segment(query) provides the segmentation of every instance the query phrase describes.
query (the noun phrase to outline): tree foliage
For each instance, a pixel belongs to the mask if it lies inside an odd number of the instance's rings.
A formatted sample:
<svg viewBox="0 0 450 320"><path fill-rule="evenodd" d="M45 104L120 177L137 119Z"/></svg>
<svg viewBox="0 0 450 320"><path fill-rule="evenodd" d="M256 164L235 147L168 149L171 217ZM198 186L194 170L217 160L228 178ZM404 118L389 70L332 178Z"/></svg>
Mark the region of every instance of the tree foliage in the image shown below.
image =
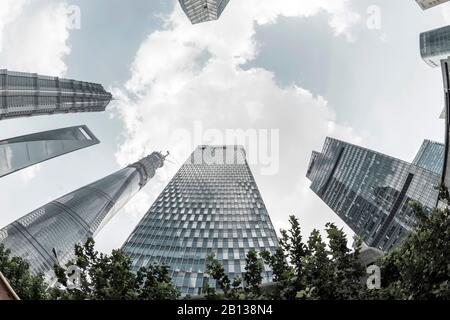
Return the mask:
<svg viewBox="0 0 450 320"><path fill-rule="evenodd" d="M325 241L319 230L313 230L305 243L303 239L298 218L293 216L289 217L290 229L286 231L281 231L280 245L273 253L266 250L258 253L253 250L247 251L245 271L242 278L238 277L231 279L219 261L211 254L207 257L206 272L216 281L219 292L205 284L204 292L208 299L261 299L342 300L365 299L450 299L450 211L447 204L428 212L416 204L411 204L418 224L399 246L384 256L378 263L381 269L382 286L380 290L369 290L363 280L366 275L366 268L360 264L359 258L362 242L358 240L354 249L349 248L346 235L343 230L330 223L325 226ZM180 296L171 281L167 266L152 265L133 272L130 259L120 250L114 250L109 256L96 251L93 239L89 239L86 243L75 247L75 259L64 267L54 266L60 287L48 289L42 275L30 276L28 263L20 258L10 256L10 252L0 244L0 269L17 293L23 299L123 300L176 299ZM273 283L268 286L262 286L265 265L269 266L273 274ZM449 191L441 186L439 193L443 203L450 203Z"/></svg>
<svg viewBox="0 0 450 320"><path fill-rule="evenodd" d="M380 297L385 299L446 300L450 299L450 212L448 207L434 209L430 214L417 204L411 204L418 223L413 231L408 235L403 243L385 256L381 262L383 287L380 293ZM442 200L448 203L450 199L447 188L441 187L440 194Z"/></svg>
<svg viewBox="0 0 450 320"><path fill-rule="evenodd" d="M264 250L259 255L253 250L249 251L247 255L243 286L239 295L248 299L266 298L271 299L354 299L363 298L369 295L361 281L365 273L365 269L358 261L359 247L352 251L348 248L346 236L343 231L332 224L327 224L326 229L328 244L323 241L319 231L314 230L311 234L307 243L303 243L300 224L296 217L291 216L289 220L291 226L290 230L281 232L280 246L274 253ZM210 258L208 272L217 282L219 286L225 294L225 298L229 298L229 287L222 285L230 283L224 270L218 261ZM272 269L274 284L268 289L262 289L261 283L263 279L264 263Z"/></svg>
<svg viewBox="0 0 450 320"><path fill-rule="evenodd" d="M29 271L29 263L18 257L11 257L10 250L5 249L4 245L0 243L0 270L6 278L21 300L40 300L48 298L46 292L47 286L42 275L32 276Z"/></svg>
<svg viewBox="0 0 450 320"><path fill-rule="evenodd" d="M178 298L179 294L175 287L172 285L167 266L152 265L146 268L140 268L137 272L133 272L131 262L122 250L113 250L110 256L98 252L94 249L95 243L93 239L89 239L84 245L77 245L75 248L75 259L67 264L67 270L59 266L55 266L55 272L58 278L60 284L60 288L53 289L51 293L53 299L90 300L151 300L174 299ZM72 266L75 266L74 270L71 274Z"/></svg>

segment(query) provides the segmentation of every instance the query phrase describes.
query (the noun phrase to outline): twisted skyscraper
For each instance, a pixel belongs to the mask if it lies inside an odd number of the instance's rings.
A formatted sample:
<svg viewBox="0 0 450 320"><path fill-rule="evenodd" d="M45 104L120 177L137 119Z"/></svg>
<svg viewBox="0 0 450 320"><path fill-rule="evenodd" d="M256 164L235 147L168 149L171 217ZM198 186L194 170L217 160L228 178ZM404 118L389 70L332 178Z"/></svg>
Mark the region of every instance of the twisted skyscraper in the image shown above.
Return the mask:
<svg viewBox="0 0 450 320"><path fill-rule="evenodd" d="M98 84L73 80L63 79L35 74L0 70L0 120L5 119L31 116L83 112L97 112L104 111L106 107L110 102L112 98L111 94L105 91L102 85Z"/></svg>
<svg viewBox="0 0 450 320"><path fill-rule="evenodd" d="M149 156L115 173L82 188L68 194L34 211L0 230L0 242L10 249L13 256L20 256L29 262L31 272L35 274L41 272L47 275L52 269L55 264L65 265L74 255L74 245L85 242L88 238L93 236L154 176L157 169L163 166L165 157L158 153L154 153Z"/></svg>

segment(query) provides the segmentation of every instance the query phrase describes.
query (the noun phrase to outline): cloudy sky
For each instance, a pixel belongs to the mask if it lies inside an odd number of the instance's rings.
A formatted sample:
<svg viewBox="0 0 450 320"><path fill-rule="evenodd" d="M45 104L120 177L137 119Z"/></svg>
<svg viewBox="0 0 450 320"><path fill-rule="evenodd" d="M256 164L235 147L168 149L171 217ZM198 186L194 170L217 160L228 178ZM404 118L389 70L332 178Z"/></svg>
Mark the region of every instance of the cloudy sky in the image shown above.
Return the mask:
<svg viewBox="0 0 450 320"><path fill-rule="evenodd" d="M225 143L225 133L230 130L253 130L261 138L247 147L249 152L259 151L264 144L272 145L269 162L278 170L268 173L266 159L258 158L251 167L276 229L283 228L290 213L299 216L306 234L330 221L350 231L310 190L305 174L312 149L320 150L326 136L334 136L411 162L424 137L441 142L443 135L443 123L438 118L443 107L442 85L439 70L428 67L419 57L419 32L450 24L450 5L445 5L423 12L413 0L232 0L219 21L192 26L175 0L1 0L0 5L0 68L44 74L101 83L117 98L105 113L48 116L2 121L0 125L0 139L85 123L103 143L97 146L55 159L0 179L0 227L5 225L56 198L109 174L155 150L171 150L171 161L157 175L97 236L98 248L106 252L121 245L197 143ZM270 132L279 132L279 144L270 144ZM78 9L81 13L79 29L73 19Z"/></svg>

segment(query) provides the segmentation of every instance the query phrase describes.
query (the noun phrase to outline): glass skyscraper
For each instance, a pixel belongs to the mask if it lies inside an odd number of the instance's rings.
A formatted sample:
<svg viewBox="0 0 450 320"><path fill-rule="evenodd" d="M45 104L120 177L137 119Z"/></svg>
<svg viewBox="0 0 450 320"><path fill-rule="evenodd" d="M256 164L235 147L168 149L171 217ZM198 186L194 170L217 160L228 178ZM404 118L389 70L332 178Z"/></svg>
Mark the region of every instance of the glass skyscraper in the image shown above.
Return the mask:
<svg viewBox="0 0 450 320"><path fill-rule="evenodd" d="M36 164L77 150L95 145L99 143L99 141L86 126L78 126L42 132L0 141L0 178L17 171Z"/></svg>
<svg viewBox="0 0 450 320"><path fill-rule="evenodd" d="M30 271L34 274L41 272L50 277L52 273L53 266L57 263L64 265L74 257L74 246L78 243L84 243L89 237L93 237L112 217L116 213L154 176L157 169L164 165L164 157L159 153L154 153L140 161L104 178L53 201L23 217L0 230L0 241L7 248L11 250L13 256L22 257L30 263Z"/></svg>
<svg viewBox="0 0 450 320"><path fill-rule="evenodd" d="M423 10L425 10L431 8L449 1L450 0L416 0L416 1Z"/></svg>
<svg viewBox="0 0 450 320"><path fill-rule="evenodd" d="M442 174L444 164L444 160L445 146L441 143L436 142L428 140L425 140L423 143L412 164L426 169L440 175Z"/></svg>
<svg viewBox="0 0 450 320"><path fill-rule="evenodd" d="M230 0L179 0L181 6L184 11L193 24L205 22L219 19L220 16Z"/></svg>
<svg viewBox="0 0 450 320"><path fill-rule="evenodd" d="M308 169L307 176L311 181L311 189L369 246L388 251L401 242L406 233L411 230L415 223L415 219L409 204L412 201L419 203L428 211L435 207L438 197L438 191L434 189L440 180L440 174L427 169L437 169L436 163L440 161L434 158L434 154L439 154L438 147L423 147L416 158L420 166L405 162L374 151L327 137L322 152L314 152Z"/></svg>
<svg viewBox="0 0 450 320"><path fill-rule="evenodd" d="M425 62L429 65L433 67L437 67L441 66L441 61L448 58L450 55L450 26L440 28L436 29L426 32L420 34L420 43L421 55Z"/></svg>
<svg viewBox="0 0 450 320"><path fill-rule="evenodd" d="M5 119L31 116L83 112L103 112L112 99L112 95L104 90L102 85L98 84L45 76L30 73L14 72L6 70L0 70L0 120Z"/></svg>
<svg viewBox="0 0 450 320"><path fill-rule="evenodd" d="M233 146L200 146L192 154L176 174L154 203L123 246L123 250L131 257L134 270L155 263L169 265L174 283L183 294L201 294L205 284L215 287L215 283L205 272L206 258L209 253L214 252L230 277L240 276L244 273L246 253L251 249L259 251L266 249L273 253L278 246L278 240L266 208L253 176L246 160L246 153L243 147ZM271 269L266 268L263 276L266 282L272 279Z"/></svg>

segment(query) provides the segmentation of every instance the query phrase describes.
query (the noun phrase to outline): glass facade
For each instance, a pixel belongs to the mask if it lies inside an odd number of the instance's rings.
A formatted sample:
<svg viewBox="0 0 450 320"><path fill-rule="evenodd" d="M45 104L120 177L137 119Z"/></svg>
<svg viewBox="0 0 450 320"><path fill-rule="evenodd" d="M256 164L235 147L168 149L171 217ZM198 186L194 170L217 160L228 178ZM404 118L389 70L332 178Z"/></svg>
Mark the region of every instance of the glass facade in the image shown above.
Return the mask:
<svg viewBox="0 0 450 320"><path fill-rule="evenodd" d="M425 10L431 8L449 1L450 0L416 0L416 1L423 10Z"/></svg>
<svg viewBox="0 0 450 320"><path fill-rule="evenodd" d="M431 171L441 176L443 169L444 163L444 159L445 147L443 144L435 142L429 140L425 140L422 145L412 164L423 168Z"/></svg>
<svg viewBox="0 0 450 320"><path fill-rule="evenodd" d="M447 59L450 55L450 25L445 27L441 28L422 33L420 36L420 41L421 55L426 63L433 67L437 67L441 66L441 60Z"/></svg>
<svg viewBox="0 0 450 320"><path fill-rule="evenodd" d="M103 112L112 99L112 95L104 90L102 85L98 84L38 75L29 73L13 72L6 70L0 70L0 120L4 119L49 114L84 112Z"/></svg>
<svg viewBox="0 0 450 320"><path fill-rule="evenodd" d="M438 192L434 187L439 183L440 175L427 169L354 145L327 137L321 153L314 152L307 176L312 181L311 188L346 224L370 246L386 251L390 250L400 242L407 232L411 230L415 223L415 219L409 205L411 201L417 202L427 210L431 210L437 204Z"/></svg>
<svg viewBox="0 0 450 320"><path fill-rule="evenodd" d="M246 253L251 249L259 251L266 249L273 253L278 246L278 240L266 208L251 171L247 163L245 151L242 147L232 146L200 146L193 153L173 178L150 208L122 248L131 258L135 270L153 263L169 265L174 283L183 294L200 294L205 284L215 287L216 283L205 274L206 256L213 251L231 278L244 273ZM270 281L272 277L270 269L266 267L263 275L265 281Z"/></svg>
<svg viewBox="0 0 450 320"><path fill-rule="evenodd" d="M77 150L95 145L100 142L86 126L78 126L33 134L0 141L0 178L17 171L36 164Z"/></svg>
<svg viewBox="0 0 450 320"><path fill-rule="evenodd" d="M95 236L108 221L154 176L157 169L163 166L164 158L160 153L154 153L140 161L102 179L68 194L30 213L0 230L0 241L11 251L13 255L21 257L28 261L30 265L30 271L34 274L41 272L50 277L55 263L65 264L73 257L74 245L85 241L90 237Z"/></svg>
<svg viewBox="0 0 450 320"><path fill-rule="evenodd" d="M182 8L193 24L205 22L219 19L219 18L230 0L179 0L180 4Z"/></svg>

